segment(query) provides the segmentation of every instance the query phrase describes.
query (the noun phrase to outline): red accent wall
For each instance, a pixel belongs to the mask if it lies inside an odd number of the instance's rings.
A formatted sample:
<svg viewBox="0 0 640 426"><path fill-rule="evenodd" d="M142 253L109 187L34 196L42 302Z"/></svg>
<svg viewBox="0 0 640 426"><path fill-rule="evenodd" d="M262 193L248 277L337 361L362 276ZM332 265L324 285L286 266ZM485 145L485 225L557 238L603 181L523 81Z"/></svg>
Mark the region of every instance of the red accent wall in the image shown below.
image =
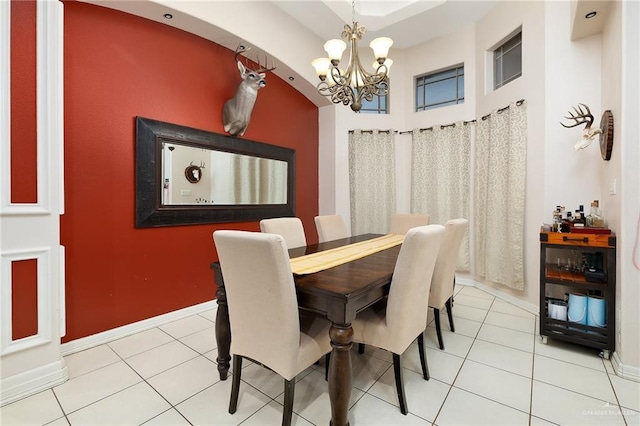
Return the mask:
<svg viewBox="0 0 640 426"><path fill-rule="evenodd" d="M36 2L32 0L19 1L11 0L11 51L10 55L11 65L11 96L10 100L11 110L11 203L37 203L37 157L36 124Z"/></svg>
<svg viewBox="0 0 640 426"><path fill-rule="evenodd" d="M212 240L212 232L217 229L259 230L258 222L183 226L149 229L134 229L135 187L135 117L140 116L224 134L221 119L222 104L234 94L240 81L232 51L214 43L166 25L97 6L65 1L65 82L65 213L61 219L61 240L66 249L66 274L67 334L63 341L72 340L214 299L215 289L209 264L218 258ZM318 110L311 102L285 82L271 74L267 76L267 86L260 91L245 138L296 149L296 215L303 220L309 241L317 241L313 219L318 210Z"/></svg>
<svg viewBox="0 0 640 426"><path fill-rule="evenodd" d="M12 340L16 340L38 334L38 314L37 291L37 259L30 259L11 262L12 282L12 310L11 314L12 318Z"/></svg>

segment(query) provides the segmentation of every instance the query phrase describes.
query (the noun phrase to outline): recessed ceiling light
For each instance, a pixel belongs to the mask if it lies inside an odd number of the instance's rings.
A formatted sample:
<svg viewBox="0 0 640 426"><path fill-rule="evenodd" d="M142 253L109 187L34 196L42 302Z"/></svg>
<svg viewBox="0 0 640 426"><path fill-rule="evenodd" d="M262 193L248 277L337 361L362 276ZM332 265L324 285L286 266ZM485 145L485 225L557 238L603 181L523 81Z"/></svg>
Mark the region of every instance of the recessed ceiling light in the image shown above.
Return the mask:
<svg viewBox="0 0 640 426"><path fill-rule="evenodd" d="M169 13L167 13L163 15L164 17L164 18L168 19L172 19L173 17L173 15Z"/></svg>
<svg viewBox="0 0 640 426"><path fill-rule="evenodd" d="M596 11L593 11L588 13L585 15L586 20L587 19L589 19L595 17L597 13Z"/></svg>
<svg viewBox="0 0 640 426"><path fill-rule="evenodd" d="M289 76L288 78L290 81L294 81L295 78L293 76Z"/></svg>

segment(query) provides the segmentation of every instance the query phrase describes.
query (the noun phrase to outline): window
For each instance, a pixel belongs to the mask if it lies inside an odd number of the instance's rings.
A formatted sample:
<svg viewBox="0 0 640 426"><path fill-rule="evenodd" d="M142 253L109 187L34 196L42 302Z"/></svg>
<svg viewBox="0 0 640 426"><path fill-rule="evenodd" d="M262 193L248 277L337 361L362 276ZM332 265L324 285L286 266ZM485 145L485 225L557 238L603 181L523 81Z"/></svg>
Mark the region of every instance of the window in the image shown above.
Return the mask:
<svg viewBox="0 0 640 426"><path fill-rule="evenodd" d="M422 111L434 108L464 103L464 66L462 65L416 78L416 111Z"/></svg>
<svg viewBox="0 0 640 426"><path fill-rule="evenodd" d="M362 107L359 113L372 114L388 114L388 90L386 95L374 95L372 101L368 101L363 98L362 101ZM388 88L388 83L380 83L382 84L386 84L387 90Z"/></svg>
<svg viewBox="0 0 640 426"><path fill-rule="evenodd" d="M494 62L494 90L499 88L516 79L522 75L522 33L518 32L515 36L511 38L496 49L493 54Z"/></svg>

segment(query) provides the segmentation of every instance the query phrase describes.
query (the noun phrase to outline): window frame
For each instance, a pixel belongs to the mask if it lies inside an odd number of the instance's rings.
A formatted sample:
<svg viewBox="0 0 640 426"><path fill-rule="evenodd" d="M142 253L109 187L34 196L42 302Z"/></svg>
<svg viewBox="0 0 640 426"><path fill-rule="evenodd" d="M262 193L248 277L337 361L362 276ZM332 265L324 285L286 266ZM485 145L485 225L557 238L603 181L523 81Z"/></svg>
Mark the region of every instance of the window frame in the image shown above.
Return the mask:
<svg viewBox="0 0 640 426"><path fill-rule="evenodd" d="M522 61L523 45L522 28L520 27L506 37L491 50L492 72L493 77L492 86L494 91L499 89L521 77L523 73ZM504 57L518 47L520 48L520 55L519 72L512 75L507 78L504 78L503 67ZM501 75L500 81L498 81L498 74L499 70ZM515 38L519 38L518 42L512 43ZM500 61L498 65L498 60Z"/></svg>
<svg viewBox="0 0 640 426"><path fill-rule="evenodd" d="M433 109L461 104L463 104L465 100L464 80L465 75L464 68L464 63L460 63L455 65L444 68L414 77L414 112L421 112ZM429 103L428 86L433 84L440 83L447 80L455 80L455 93L454 97L444 101ZM439 79L428 81L430 79L436 78L441 75ZM453 70L455 75L447 75ZM462 83L462 90L460 90L460 83ZM422 91L422 96L419 95L419 91Z"/></svg>

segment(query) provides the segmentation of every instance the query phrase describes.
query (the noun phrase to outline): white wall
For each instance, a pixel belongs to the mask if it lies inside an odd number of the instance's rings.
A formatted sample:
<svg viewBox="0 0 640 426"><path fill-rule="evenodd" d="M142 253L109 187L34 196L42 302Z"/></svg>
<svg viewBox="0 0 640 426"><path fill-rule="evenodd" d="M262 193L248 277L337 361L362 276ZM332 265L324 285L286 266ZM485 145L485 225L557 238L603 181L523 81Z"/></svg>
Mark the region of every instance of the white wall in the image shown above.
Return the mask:
<svg viewBox="0 0 640 426"><path fill-rule="evenodd" d="M640 32L637 25L640 20L640 4L636 2L612 2L602 37L602 107L611 110L614 117L614 143L610 162L601 161L599 178L601 182L603 203L610 228L617 233L617 306L616 317L617 337L614 364L619 374L640 380L640 313L638 306L640 299L640 258L633 259L633 250L639 244L640 222L640 145L637 138L640 133L638 98L640 100ZM617 194L610 194L609 184L613 178L617 183Z"/></svg>
<svg viewBox="0 0 640 426"><path fill-rule="evenodd" d="M476 81L474 77L476 73L475 48L475 26L470 26L462 31L437 39L425 44L409 49L405 52L405 75L403 83L406 96L404 100L405 128L409 130L416 128L426 128L434 125L448 124L461 120L471 120L475 118ZM423 111L415 112L415 106L414 81L415 77L453 66L464 63L465 81L465 102L461 104Z"/></svg>
<svg viewBox="0 0 640 426"><path fill-rule="evenodd" d="M545 193L544 208L545 218L549 218L556 205L562 205L573 212L581 203L587 209L593 199L601 200L601 184L600 173L603 164L597 140L587 148L576 152L573 146L581 137L584 124L568 130L561 126L560 121L566 124L573 122L563 118L573 106L583 102L589 107L594 117L594 127L599 125L602 112L601 101L601 72L602 36L596 35L570 42L570 7L568 2L549 2L547 6L546 21L546 41L547 57L545 73L546 85L545 119L547 126L545 137L547 149L545 157L545 176L547 180ZM606 216L607 210L602 202L603 210Z"/></svg>

